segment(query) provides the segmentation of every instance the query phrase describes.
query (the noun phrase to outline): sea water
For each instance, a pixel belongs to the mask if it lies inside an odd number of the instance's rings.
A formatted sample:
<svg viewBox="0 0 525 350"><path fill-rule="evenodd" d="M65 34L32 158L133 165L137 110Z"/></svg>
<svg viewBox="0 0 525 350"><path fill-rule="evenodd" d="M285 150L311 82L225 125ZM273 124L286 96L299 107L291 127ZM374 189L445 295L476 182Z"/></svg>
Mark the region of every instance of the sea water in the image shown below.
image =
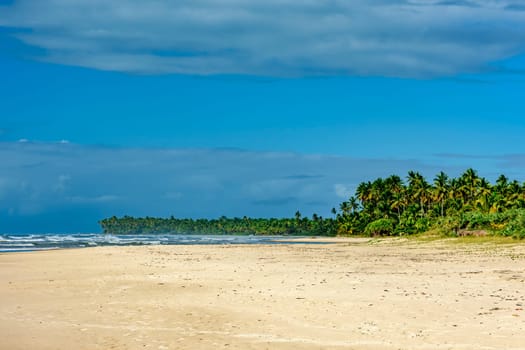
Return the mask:
<svg viewBox="0 0 525 350"><path fill-rule="evenodd" d="M241 236L219 235L192 235L170 234L140 234L118 235L90 233L62 234L54 234L4 234L0 235L0 252L16 252L73 248L77 248L101 246L159 245L194 245L217 244L288 244L299 243L303 244L308 243L314 244L325 243L316 240L296 242L288 236L259 236L247 235Z"/></svg>

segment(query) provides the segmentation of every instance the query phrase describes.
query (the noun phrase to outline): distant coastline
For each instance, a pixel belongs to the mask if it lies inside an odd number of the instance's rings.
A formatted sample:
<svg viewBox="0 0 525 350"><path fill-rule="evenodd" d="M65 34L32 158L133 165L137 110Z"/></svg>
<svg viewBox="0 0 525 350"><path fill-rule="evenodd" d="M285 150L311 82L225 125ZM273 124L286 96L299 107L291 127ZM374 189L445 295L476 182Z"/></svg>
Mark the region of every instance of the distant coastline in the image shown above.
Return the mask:
<svg viewBox="0 0 525 350"><path fill-rule="evenodd" d="M339 205L339 210L332 209L333 218L325 218L314 213L311 218L303 217L298 210L293 218L233 218L221 217L217 219L163 218L146 217L138 218L129 216L105 218L99 222L104 233L119 234L191 234L241 235L358 236L404 236L425 233L430 233L445 236L505 236L520 239L525 238L525 185L515 180L510 180L504 175L499 176L495 184L491 184L486 178L480 177L474 169L468 169L460 176L454 179L442 172L436 175L431 183L418 172L409 171L406 183L398 174L359 184L354 195Z"/></svg>
<svg viewBox="0 0 525 350"><path fill-rule="evenodd" d="M304 217L297 211L294 218L231 218L223 217L216 219L180 219L172 217L168 218L155 218L151 217L139 218L125 216L121 218L113 217L99 221L104 233L119 234L164 234L203 235L255 235L326 236L336 236L336 221L330 218L326 219L316 215L311 219Z"/></svg>

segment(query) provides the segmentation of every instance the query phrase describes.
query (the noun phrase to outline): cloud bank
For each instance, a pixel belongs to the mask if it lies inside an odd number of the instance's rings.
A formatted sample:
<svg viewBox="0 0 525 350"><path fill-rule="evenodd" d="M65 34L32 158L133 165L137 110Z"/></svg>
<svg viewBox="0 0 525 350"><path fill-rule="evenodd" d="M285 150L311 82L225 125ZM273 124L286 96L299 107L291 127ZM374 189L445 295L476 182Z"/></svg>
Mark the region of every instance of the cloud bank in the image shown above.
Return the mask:
<svg viewBox="0 0 525 350"><path fill-rule="evenodd" d="M488 163L481 169L474 164L480 159L463 156L456 162L449 156L437 156L434 163L407 159L372 159L279 152L258 152L233 149L166 149L120 148L87 146L70 143L37 143L27 142L0 142L0 232L76 232L99 231L97 221L111 215L198 217L238 216L267 217L291 216L298 210L309 216L315 213L329 217L331 207L336 207L353 193L358 183L393 174L405 175L410 170L417 170L431 178L442 169L455 177L467 167L473 166L492 181L502 172L522 182L525 168L525 154L486 157Z"/></svg>
<svg viewBox="0 0 525 350"><path fill-rule="evenodd" d="M87 231L98 230L97 220L112 215L199 217L238 216L275 217L292 216L298 209L307 216L315 212L326 216L358 182L371 177L386 175L390 172L404 172L411 168L431 169L417 161L361 159L320 155L305 155L281 152L257 152L229 149L152 149L99 147L60 143L0 142L0 158L3 164L0 168L0 232L21 231Z"/></svg>
<svg viewBox="0 0 525 350"><path fill-rule="evenodd" d="M483 71L490 68L489 63L525 52L525 2L517 0L459 0L445 1L423 0L309 0L305 1L285 0L156 0L152 1L112 0L19 0L8 6L0 6L0 26L10 29L11 34L28 45L45 49L38 59L61 64L140 74L240 74L273 76L348 75L428 78Z"/></svg>

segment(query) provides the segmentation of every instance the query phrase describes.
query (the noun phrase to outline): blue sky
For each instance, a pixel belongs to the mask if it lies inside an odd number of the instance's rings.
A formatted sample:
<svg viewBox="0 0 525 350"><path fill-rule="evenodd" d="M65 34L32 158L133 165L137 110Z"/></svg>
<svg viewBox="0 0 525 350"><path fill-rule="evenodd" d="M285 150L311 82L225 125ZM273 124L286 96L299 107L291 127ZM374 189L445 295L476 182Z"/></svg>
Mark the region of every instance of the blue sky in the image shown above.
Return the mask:
<svg viewBox="0 0 525 350"><path fill-rule="evenodd" d="M234 216L290 216L296 211L326 215L348 196L360 181L415 169L430 177L442 169L454 175L471 166L492 180L501 172L524 182L525 86L525 1L399 1L248 1L130 1L0 0L0 200L0 232L98 231L97 220L110 215L168 215L197 217Z"/></svg>

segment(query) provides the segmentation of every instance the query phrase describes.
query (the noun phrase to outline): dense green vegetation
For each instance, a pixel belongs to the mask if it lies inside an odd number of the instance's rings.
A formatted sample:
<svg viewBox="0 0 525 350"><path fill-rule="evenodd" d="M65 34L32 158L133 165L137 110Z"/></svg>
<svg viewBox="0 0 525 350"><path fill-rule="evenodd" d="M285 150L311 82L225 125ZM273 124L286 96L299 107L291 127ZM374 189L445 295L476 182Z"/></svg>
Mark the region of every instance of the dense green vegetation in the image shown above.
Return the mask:
<svg viewBox="0 0 525 350"><path fill-rule="evenodd" d="M342 235L363 234L372 235L401 235L419 233L433 229L445 234L455 235L478 234L496 234L525 239L525 185L501 175L494 184L479 176L475 170L469 169L457 178L451 178L441 171L430 183L419 173L412 171L408 173L406 184L397 174L384 179L379 178L372 182L360 183L354 196L340 205L340 212L337 216L337 234Z"/></svg>
<svg viewBox="0 0 525 350"><path fill-rule="evenodd" d="M314 214L311 219L302 216L298 211L294 218L236 218L202 219L152 218L114 217L102 220L100 223L105 233L125 234L130 233L222 234L291 235L409 235L433 230L446 235L484 235L491 234L525 238L525 185L501 175L494 184L479 176L475 170L469 169L457 178L451 178L442 171L430 182L418 172L409 171L406 181L396 175L359 184L354 195L340 205L340 212L332 209L335 219L326 219Z"/></svg>
<svg viewBox="0 0 525 350"><path fill-rule="evenodd" d="M148 217L144 218L135 218L127 216L120 218L113 217L99 221L105 233L123 234L144 233L164 233L187 234L240 234L271 235L334 235L336 231L335 222L333 219L325 219L319 216L315 215L310 219L303 217L298 211L293 218L271 218L267 219L261 218L229 218L223 217L211 220L205 219L178 219L173 217L164 219Z"/></svg>

